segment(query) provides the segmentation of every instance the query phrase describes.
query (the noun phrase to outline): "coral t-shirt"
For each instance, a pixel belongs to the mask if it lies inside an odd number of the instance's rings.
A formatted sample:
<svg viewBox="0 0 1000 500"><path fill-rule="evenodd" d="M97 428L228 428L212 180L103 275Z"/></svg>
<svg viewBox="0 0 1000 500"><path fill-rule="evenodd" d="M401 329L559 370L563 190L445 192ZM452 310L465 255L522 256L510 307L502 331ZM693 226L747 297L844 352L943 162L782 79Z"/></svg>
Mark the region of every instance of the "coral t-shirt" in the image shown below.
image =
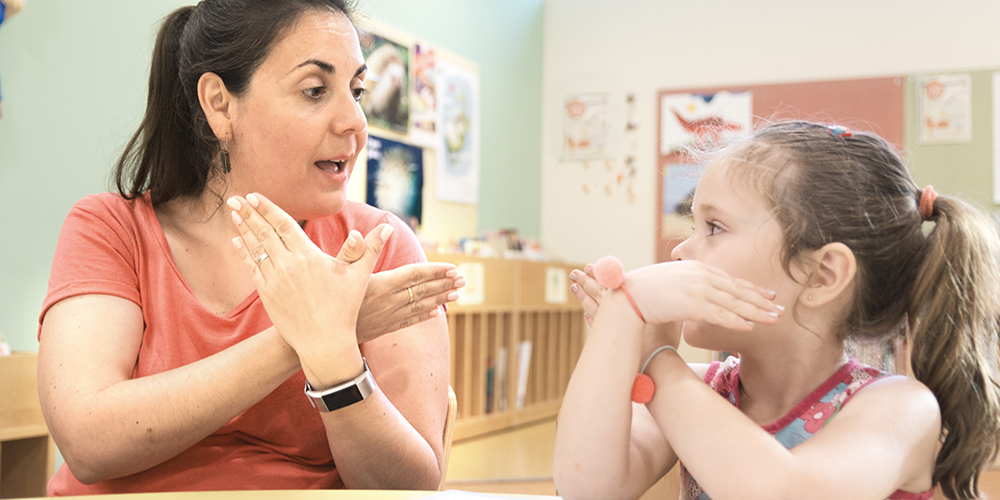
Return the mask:
<svg viewBox="0 0 1000 500"><path fill-rule="evenodd" d="M221 351L269 328L272 324L255 291L225 316L218 316L203 306L189 289L176 268L164 233L147 199L127 200L118 195L106 193L85 197L77 203L66 217L58 243L39 323L50 306L63 299L81 294L106 294L130 300L141 307L145 327L133 377L143 377L186 365ZM149 491L344 488L331 454L322 420L302 392L306 380L301 370L266 397L197 444L162 464L126 477L84 485L63 465L49 482L48 495L85 495ZM398 217L363 204L348 202L338 214L307 222L304 231L326 253L337 255L351 228L366 234L381 222L388 222L395 228L375 267L375 273L426 259L415 236Z"/></svg>

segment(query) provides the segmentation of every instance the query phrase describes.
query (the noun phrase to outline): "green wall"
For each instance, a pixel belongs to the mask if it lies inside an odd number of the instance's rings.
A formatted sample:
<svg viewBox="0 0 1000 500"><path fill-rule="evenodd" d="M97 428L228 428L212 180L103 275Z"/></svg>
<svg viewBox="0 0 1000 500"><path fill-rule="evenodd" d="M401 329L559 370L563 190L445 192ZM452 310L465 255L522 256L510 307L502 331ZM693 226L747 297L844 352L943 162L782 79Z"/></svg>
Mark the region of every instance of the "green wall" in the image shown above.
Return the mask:
<svg viewBox="0 0 1000 500"><path fill-rule="evenodd" d="M973 139L971 143L961 144L918 145L919 132L917 115L916 92L917 81L915 77L910 77L905 89L905 126L906 156L918 186L932 185L939 194L958 196L993 213L1000 208L992 203L993 183L993 119L992 70L969 71L972 77L972 87Z"/></svg>
<svg viewBox="0 0 1000 500"><path fill-rule="evenodd" d="M37 317L46 289L50 264L63 218L75 201L88 194L107 190L110 166L137 125L143 112L151 46L160 19L174 9L193 2L178 0L112 0L92 2L65 0L27 0L24 11L0 25L0 78L3 90L3 116L0 120L0 330L15 350L36 350ZM362 0L361 12L477 63L481 69L482 115L482 187L479 211L479 230L513 226L528 236L538 237L540 220L542 0L514 0L499 2L480 0Z"/></svg>

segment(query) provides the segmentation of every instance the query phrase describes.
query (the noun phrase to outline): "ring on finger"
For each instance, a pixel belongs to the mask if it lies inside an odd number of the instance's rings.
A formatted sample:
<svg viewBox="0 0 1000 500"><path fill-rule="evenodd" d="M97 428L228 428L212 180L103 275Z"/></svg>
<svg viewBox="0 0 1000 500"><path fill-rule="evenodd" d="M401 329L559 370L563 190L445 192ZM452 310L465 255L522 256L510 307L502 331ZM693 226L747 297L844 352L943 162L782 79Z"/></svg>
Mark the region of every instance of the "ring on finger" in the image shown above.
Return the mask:
<svg viewBox="0 0 1000 500"><path fill-rule="evenodd" d="M267 258L269 257L267 253L266 252L262 252L260 256L256 259L256 262L258 266Z"/></svg>
<svg viewBox="0 0 1000 500"><path fill-rule="evenodd" d="M414 293L413 295L412 287L407 287L407 289L409 297L408 304L412 304L414 301Z"/></svg>

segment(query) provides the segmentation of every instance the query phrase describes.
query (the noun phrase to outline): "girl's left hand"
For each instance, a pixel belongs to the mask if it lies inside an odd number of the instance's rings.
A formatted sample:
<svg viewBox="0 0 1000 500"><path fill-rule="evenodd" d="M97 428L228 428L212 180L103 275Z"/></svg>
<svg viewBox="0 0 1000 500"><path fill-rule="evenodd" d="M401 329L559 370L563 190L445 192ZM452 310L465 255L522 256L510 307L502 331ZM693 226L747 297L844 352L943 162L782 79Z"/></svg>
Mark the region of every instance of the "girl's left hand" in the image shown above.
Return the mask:
<svg viewBox="0 0 1000 500"><path fill-rule="evenodd" d="M353 230L337 258L327 255L312 242L293 218L260 194L249 194L246 198L232 197L227 202L233 210L233 219L241 235L233 240L270 318L286 342L302 357L313 352L357 352L358 341L355 332L358 313L372 271L383 246L393 229L387 224L378 225L362 241L360 233Z"/></svg>
<svg viewBox="0 0 1000 500"><path fill-rule="evenodd" d="M584 310L584 317L591 326L600 306L601 300L606 289L598 283L594 275L594 268L593 264L587 264L582 271L574 269L570 274L570 279L573 283L570 288L571 292L580 303Z"/></svg>

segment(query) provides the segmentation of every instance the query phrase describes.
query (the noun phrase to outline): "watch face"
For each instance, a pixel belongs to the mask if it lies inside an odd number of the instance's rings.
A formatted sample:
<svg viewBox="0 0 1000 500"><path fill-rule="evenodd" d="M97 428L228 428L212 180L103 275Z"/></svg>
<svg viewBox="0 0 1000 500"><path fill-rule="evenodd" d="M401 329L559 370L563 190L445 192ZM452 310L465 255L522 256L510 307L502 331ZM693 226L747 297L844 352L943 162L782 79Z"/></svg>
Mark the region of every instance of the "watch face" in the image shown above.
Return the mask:
<svg viewBox="0 0 1000 500"><path fill-rule="evenodd" d="M365 399L365 397L361 392L357 384L351 386L330 394L323 395L321 398L326 407L327 411L331 411L345 407Z"/></svg>

